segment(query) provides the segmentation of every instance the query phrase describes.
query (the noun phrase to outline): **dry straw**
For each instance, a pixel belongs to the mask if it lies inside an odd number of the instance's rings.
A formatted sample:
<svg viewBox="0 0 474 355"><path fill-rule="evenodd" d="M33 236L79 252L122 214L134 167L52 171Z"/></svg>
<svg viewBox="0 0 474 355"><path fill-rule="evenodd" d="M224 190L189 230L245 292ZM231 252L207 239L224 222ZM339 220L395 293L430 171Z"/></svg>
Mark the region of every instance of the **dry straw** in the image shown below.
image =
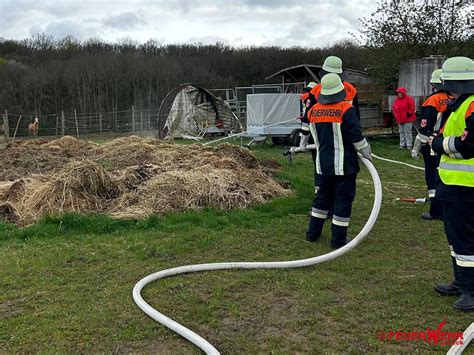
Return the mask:
<svg viewBox="0 0 474 355"><path fill-rule="evenodd" d="M143 218L153 214L158 214L210 207L222 209L245 208L253 204L263 203L272 198L288 195L290 190L282 186L275 178L274 174L279 165L275 161L262 164L247 150L226 143L213 148L200 145L178 145L132 136L114 140L102 145L81 141L70 136L51 141L34 140L16 143L0 149L0 219L23 226L33 223L44 215L68 212L106 213L114 217L127 218Z"/></svg>

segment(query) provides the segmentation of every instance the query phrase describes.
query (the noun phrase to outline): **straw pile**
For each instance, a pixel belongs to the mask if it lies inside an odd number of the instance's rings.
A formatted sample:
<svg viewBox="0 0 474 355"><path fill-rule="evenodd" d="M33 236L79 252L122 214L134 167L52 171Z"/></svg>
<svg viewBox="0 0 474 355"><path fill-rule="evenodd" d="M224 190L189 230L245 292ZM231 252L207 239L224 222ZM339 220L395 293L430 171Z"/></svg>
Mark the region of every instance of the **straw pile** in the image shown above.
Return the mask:
<svg viewBox="0 0 474 355"><path fill-rule="evenodd" d="M263 203L273 198L288 195L291 191L275 180L275 172L280 168L276 161L260 162L247 150L228 144L222 144L214 148L200 145L176 145L154 140L132 136L114 140L102 145L67 137L52 141L36 140L15 143L0 149L0 219L22 226L32 224L44 215L70 212L105 213L118 218L144 218L152 214L158 214L210 207L222 209L245 208L253 204Z"/></svg>

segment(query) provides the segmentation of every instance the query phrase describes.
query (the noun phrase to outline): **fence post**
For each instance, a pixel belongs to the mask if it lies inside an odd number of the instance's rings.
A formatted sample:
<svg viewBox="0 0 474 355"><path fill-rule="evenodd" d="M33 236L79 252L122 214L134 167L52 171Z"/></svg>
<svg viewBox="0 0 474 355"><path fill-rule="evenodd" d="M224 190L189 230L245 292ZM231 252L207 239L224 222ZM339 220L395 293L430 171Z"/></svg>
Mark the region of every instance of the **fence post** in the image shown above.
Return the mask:
<svg viewBox="0 0 474 355"><path fill-rule="evenodd" d="M58 137L59 135L59 115L57 114L55 114L56 122L56 127L55 136Z"/></svg>
<svg viewBox="0 0 474 355"><path fill-rule="evenodd" d="M141 112L140 115L140 129L142 133L144 131L143 118L143 112Z"/></svg>
<svg viewBox="0 0 474 355"><path fill-rule="evenodd" d="M14 133L13 140L14 141L17 134L18 129L22 116L23 115L20 115L18 120L17 123Z"/></svg>
<svg viewBox="0 0 474 355"><path fill-rule="evenodd" d="M99 116L99 133L102 133L102 113L100 113Z"/></svg>
<svg viewBox="0 0 474 355"><path fill-rule="evenodd" d="M76 109L74 109L74 115L76 127L76 132L78 138L79 136L79 130L78 126L77 113Z"/></svg>
<svg viewBox="0 0 474 355"><path fill-rule="evenodd" d="M64 136L65 134L65 120L64 111L61 111L61 136Z"/></svg>
<svg viewBox="0 0 474 355"><path fill-rule="evenodd" d="M135 132L135 110L133 105L132 108L132 132Z"/></svg>
<svg viewBox="0 0 474 355"><path fill-rule="evenodd" d="M9 129L8 116L8 112L5 108L5 113L3 117L3 126L6 143L7 142L9 141Z"/></svg>

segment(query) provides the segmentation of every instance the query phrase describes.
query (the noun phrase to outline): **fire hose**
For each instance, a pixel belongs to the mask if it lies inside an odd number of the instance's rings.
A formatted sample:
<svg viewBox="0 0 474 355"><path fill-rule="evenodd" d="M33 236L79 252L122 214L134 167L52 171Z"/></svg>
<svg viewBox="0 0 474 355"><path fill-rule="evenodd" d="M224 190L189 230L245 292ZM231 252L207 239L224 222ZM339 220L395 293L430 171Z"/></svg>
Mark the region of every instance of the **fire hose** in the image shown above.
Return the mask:
<svg viewBox="0 0 474 355"><path fill-rule="evenodd" d="M156 272L145 277L138 282L134 287L132 292L134 301L140 309L152 318L172 330L200 348L207 354L219 354L218 350L211 344L199 335L163 314L159 312L147 303L141 295L142 289L151 282L176 275L197 272L218 270L253 269L284 269L304 267L318 264L332 260L343 255L353 249L364 240L373 227L377 219L381 207L382 195L382 187L379 175L372 162L359 155L359 158L369 171L372 178L375 192L372 210L366 223L357 236L344 246L332 252L311 258L288 261L260 262L231 262L200 264L191 265L176 267Z"/></svg>

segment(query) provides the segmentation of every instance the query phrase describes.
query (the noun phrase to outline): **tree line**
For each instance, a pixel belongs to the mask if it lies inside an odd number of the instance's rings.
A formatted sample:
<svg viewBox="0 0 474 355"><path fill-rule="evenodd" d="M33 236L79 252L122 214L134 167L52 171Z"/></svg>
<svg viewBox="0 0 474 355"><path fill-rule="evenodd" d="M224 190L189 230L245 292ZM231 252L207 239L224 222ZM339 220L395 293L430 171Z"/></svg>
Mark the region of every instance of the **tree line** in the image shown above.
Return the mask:
<svg viewBox="0 0 474 355"><path fill-rule="evenodd" d="M398 66L402 60L421 57L432 54L445 55L463 55L474 57L474 41L468 18L469 1L452 0L442 2L444 7L436 6L436 1L420 2L393 0L379 2L377 10L368 18L362 18L360 32L352 38L324 48L234 47L221 43L209 45L197 44L163 44L152 39L142 44L128 38L115 43L109 43L97 38L81 41L71 37L56 39L45 34L38 34L24 40L0 39L0 108L6 108L11 112L30 114L52 113L76 110L82 113L110 112L128 109L133 105L137 108L157 109L166 94L178 84L189 82L201 85L207 88L228 88L265 82L264 77L284 68L304 63L321 64L327 55L336 55L342 58L345 67L367 71L389 91L397 85Z"/></svg>

